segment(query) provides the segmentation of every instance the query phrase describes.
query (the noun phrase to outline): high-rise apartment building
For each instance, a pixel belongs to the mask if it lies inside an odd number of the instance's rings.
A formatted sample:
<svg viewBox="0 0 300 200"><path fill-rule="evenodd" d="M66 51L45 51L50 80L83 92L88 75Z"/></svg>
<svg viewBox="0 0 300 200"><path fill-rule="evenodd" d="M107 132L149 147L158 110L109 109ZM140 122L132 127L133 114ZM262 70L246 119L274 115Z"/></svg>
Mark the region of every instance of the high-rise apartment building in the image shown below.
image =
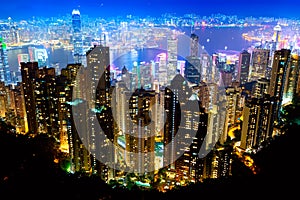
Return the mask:
<svg viewBox="0 0 300 200"><path fill-rule="evenodd" d="M243 116L242 132L241 139L241 143L240 147L243 149L258 149L261 144L272 136L273 129L272 114L274 103L274 99L268 95L262 98L253 98L247 99L244 107Z"/></svg>
<svg viewBox="0 0 300 200"><path fill-rule="evenodd" d="M38 70L39 70L37 62L30 62L24 63L26 62L22 62L20 63L21 67L22 81L23 93L24 91L25 106L28 123L28 131L33 134L37 134L38 132L38 126L36 116L36 110L35 89L35 80L37 79L38 75Z"/></svg>
<svg viewBox="0 0 300 200"><path fill-rule="evenodd" d="M297 93L297 88L299 81L299 55L295 54L291 54L289 64L288 62L288 67L286 72L286 76L284 85L283 98L283 104L287 104L292 103L293 99Z"/></svg>
<svg viewBox="0 0 300 200"><path fill-rule="evenodd" d="M286 74L291 62L291 50L287 49L282 49L274 52L274 56L273 61L271 76L269 91L270 96L275 98L275 105L273 108L273 120L275 123L278 122L280 113L280 109L282 105L284 89L286 81Z"/></svg>
<svg viewBox="0 0 300 200"><path fill-rule="evenodd" d="M28 123L29 132L33 134L44 133L50 134L55 137L58 137L57 110L56 92L55 73L55 69L43 67L44 68L39 68L37 62L21 62L22 88L24 93L25 105Z"/></svg>

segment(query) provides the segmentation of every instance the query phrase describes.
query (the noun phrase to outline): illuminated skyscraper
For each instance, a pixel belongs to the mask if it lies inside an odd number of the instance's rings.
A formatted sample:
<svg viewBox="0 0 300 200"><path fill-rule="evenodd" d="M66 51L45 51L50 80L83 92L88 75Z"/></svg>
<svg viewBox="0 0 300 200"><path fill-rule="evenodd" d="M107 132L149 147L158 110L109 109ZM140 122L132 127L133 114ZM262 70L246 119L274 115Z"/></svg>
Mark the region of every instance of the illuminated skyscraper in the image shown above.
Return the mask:
<svg viewBox="0 0 300 200"><path fill-rule="evenodd" d="M188 84L182 76L176 75L171 84L171 87L165 89L165 101L166 121L164 129L164 161L168 168L168 172L172 174L176 173L178 176L177 181L181 180L183 185L189 182L197 182L200 168L199 155L200 148L202 144L203 139L206 135L207 119L207 115L200 108L200 102L197 95L188 86ZM172 178L170 178L170 188L176 181ZM178 155L182 155L177 159Z"/></svg>
<svg viewBox="0 0 300 200"><path fill-rule="evenodd" d="M14 86L10 85L5 86L4 82L0 82L0 117L4 119L9 124L15 127L17 133L22 133L22 134L26 133L28 128L27 125L26 115L24 101L23 93L20 84Z"/></svg>
<svg viewBox="0 0 300 200"><path fill-rule="evenodd" d="M265 96L267 93L268 95L269 90L270 80L269 80L265 78L261 78L260 80L259 78L255 84L255 88L253 92L253 97L257 98L261 98Z"/></svg>
<svg viewBox="0 0 300 200"><path fill-rule="evenodd" d="M82 29L81 20L80 11L76 9L75 8L72 12L72 18L73 38L74 54L73 52L74 57L74 61L77 63L84 64L82 65L86 66L86 57L83 48L83 40Z"/></svg>
<svg viewBox="0 0 300 200"><path fill-rule="evenodd" d="M155 91L151 90L137 89L131 96L129 100L129 111L132 122L129 127L129 134L126 134L126 150L133 153L127 160L130 167L136 169L136 173L149 173L154 171L155 163L154 164L155 155L150 153L155 151L155 135L153 134L155 129L155 122L152 121L151 117L153 112L152 107L155 101Z"/></svg>
<svg viewBox="0 0 300 200"><path fill-rule="evenodd" d="M198 45L199 39L197 35L196 34L192 34L190 40L190 45L191 43L190 50L190 56L187 56L186 59L185 65L184 76L189 82L196 85L200 83L201 77L201 66L200 59L198 53Z"/></svg>
<svg viewBox="0 0 300 200"><path fill-rule="evenodd" d="M273 108L273 113L272 111L273 117L273 121L278 122L280 111L280 109L282 105L283 96L285 83L286 83L286 76L287 70L290 65L291 60L290 55L291 57L291 50L285 49L281 49L283 50L278 50L274 52L274 56L273 61L271 76L269 91L270 96L275 98L275 105Z"/></svg>
<svg viewBox="0 0 300 200"><path fill-rule="evenodd" d="M24 94L26 114L27 114L29 132L33 134L44 133L50 134L55 137L58 136L57 111L57 107L55 85L55 69L43 67L44 68L38 68L38 62L28 62L26 63L22 62L21 65L22 83Z"/></svg>
<svg viewBox="0 0 300 200"><path fill-rule="evenodd" d="M250 60L251 54L244 50L244 51L240 53L239 59L238 70L238 80L241 85L246 84L244 83L248 82L249 74Z"/></svg>
<svg viewBox="0 0 300 200"><path fill-rule="evenodd" d="M7 85L12 83L10 68L9 69L7 53L6 44L1 36L0 37L0 81L2 81Z"/></svg>
<svg viewBox="0 0 300 200"><path fill-rule="evenodd" d="M112 142L114 142L114 120L112 115L111 102L112 98L111 93L110 70L110 57L109 48L101 45L96 45L87 52L87 64L88 78L86 82L88 90L86 92L88 96L89 102L88 108L90 112L88 120L88 124L92 124L89 128L89 150L93 157L92 165L93 169L93 173L99 173L103 179L107 180L111 174L108 169L105 165L106 163L96 163L96 159L102 156L107 157L104 159L108 162L114 162L114 155L110 153L101 154L104 153L97 148L104 148L108 138ZM92 125L98 123L101 125L101 130L98 130L96 126ZM114 152L111 148L108 152ZM101 137L105 135L106 138Z"/></svg>
<svg viewBox="0 0 300 200"><path fill-rule="evenodd" d="M274 42L273 51L278 50L278 46L280 41L280 34L282 30L281 26L278 24L274 27L273 31L274 29L274 37L273 35Z"/></svg>
<svg viewBox="0 0 300 200"><path fill-rule="evenodd" d="M23 62L19 64L21 64L22 84L24 93L25 105L26 112L28 123L28 131L33 134L37 134L38 132L38 126L36 116L36 111L35 90L35 80L37 77L38 67L38 63L36 62Z"/></svg>
<svg viewBox="0 0 300 200"><path fill-rule="evenodd" d="M206 52L204 52L200 54L200 59L201 73L201 81L208 83L214 82L214 79L215 73L213 69L212 59L210 55Z"/></svg>
<svg viewBox="0 0 300 200"><path fill-rule="evenodd" d="M168 76L167 59L167 54L165 53L159 53L156 58L155 71L155 75L156 79L158 79L160 87L161 86L166 86L168 82Z"/></svg>
<svg viewBox="0 0 300 200"><path fill-rule="evenodd" d="M226 88L226 99L227 103L226 112L225 122L224 133L221 138L220 140L222 144L225 142L226 142L227 138L228 127L230 126L234 126L237 119L240 115L241 111L240 105L239 104L241 96L241 88L237 87L230 87Z"/></svg>
<svg viewBox="0 0 300 200"><path fill-rule="evenodd" d="M242 128L241 143L240 147L244 149L257 149L262 143L264 141L271 137L272 137L273 122L272 119L272 112L274 105L274 100L270 96L266 96L262 98L252 98L247 100L243 112L243 121Z"/></svg>
<svg viewBox="0 0 300 200"><path fill-rule="evenodd" d="M167 52L167 68L168 66L167 75L168 84L170 84L171 81L175 76L177 72L177 56L178 52L177 47L178 40L175 35L172 35L171 37L167 39L167 45L168 43Z"/></svg>
<svg viewBox="0 0 300 200"><path fill-rule="evenodd" d="M258 48L254 49L251 56L251 60L250 77L249 81L255 81L259 79L260 78L265 78L266 76L267 69L269 64L270 54L270 50L266 49L256 49Z"/></svg>
<svg viewBox="0 0 300 200"><path fill-rule="evenodd" d="M61 75L58 76L56 81L58 97L58 119L59 129L60 151L69 153L71 161L71 165L69 170L72 172L84 172L89 173L91 169L91 158L86 146L84 146L82 142L86 137L83 135L78 133L84 133L88 134L87 119L87 112L82 112L76 113L76 116L81 125L77 128L74 123L73 117L72 106L74 110L78 106L83 106L87 107L87 102L82 100L83 95L77 93L84 93L78 89L73 89L78 86L78 79L84 79L84 73L80 75L82 67L80 64L68 64L67 67L61 70Z"/></svg>
<svg viewBox="0 0 300 200"><path fill-rule="evenodd" d="M297 92L297 88L299 80L299 55L295 54L291 54L290 59L290 63L289 61L287 70L286 74L286 77L284 85L283 98L283 104L291 103Z"/></svg>
<svg viewBox="0 0 300 200"><path fill-rule="evenodd" d="M198 55L199 49L199 36L194 33L192 33L190 39L191 40L190 43L191 47L190 45L190 56L194 56L195 57L200 56Z"/></svg>

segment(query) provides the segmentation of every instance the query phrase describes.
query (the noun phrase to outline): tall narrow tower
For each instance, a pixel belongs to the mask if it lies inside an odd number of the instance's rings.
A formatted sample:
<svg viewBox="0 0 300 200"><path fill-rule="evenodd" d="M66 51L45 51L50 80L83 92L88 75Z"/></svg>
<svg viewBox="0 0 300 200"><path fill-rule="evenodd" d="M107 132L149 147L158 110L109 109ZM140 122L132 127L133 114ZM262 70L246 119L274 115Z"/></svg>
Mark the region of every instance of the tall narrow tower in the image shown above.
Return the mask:
<svg viewBox="0 0 300 200"><path fill-rule="evenodd" d="M167 42L168 46L167 51L167 65L168 69L167 72L168 84L170 84L171 80L175 77L177 69L177 56L178 48L177 50L178 43L177 45L178 41L179 40L175 37L177 36L173 34L170 38L168 38Z"/></svg>
<svg viewBox="0 0 300 200"><path fill-rule="evenodd" d="M275 26L273 30L274 30L274 40L275 44L274 45L273 50L278 50L278 46L280 39L280 34L282 30L280 25L279 24Z"/></svg>
<svg viewBox="0 0 300 200"><path fill-rule="evenodd" d="M72 12L72 20L73 36L74 53L73 54L74 58L74 62L77 63L84 64L82 65L86 66L85 55L83 49L83 43L81 25L81 20L80 11L76 9L75 8Z"/></svg>
<svg viewBox="0 0 300 200"><path fill-rule="evenodd" d="M192 32L190 39L191 37L191 42L190 46L191 44L190 51L190 56L198 57L196 56L198 56L199 44L199 36L193 33Z"/></svg>
<svg viewBox="0 0 300 200"><path fill-rule="evenodd" d="M0 81L3 81L6 85L11 84L11 76L8 63L8 59L7 55L6 44L4 42L2 37L0 35Z"/></svg>
<svg viewBox="0 0 300 200"><path fill-rule="evenodd" d="M283 96L285 83L286 81L286 73L289 65L291 61L290 58L291 54L291 50L287 49L283 49L279 50L275 50L274 54L270 84L269 91L270 96L275 98L275 101L272 113L274 118L271 120L277 122L279 119L280 109L282 105Z"/></svg>
<svg viewBox="0 0 300 200"><path fill-rule="evenodd" d="M199 38L195 33L191 34L190 41L191 46L190 47L190 56L187 56L186 59L185 65L184 76L189 82L195 84L199 84L199 83L201 79L201 67L200 58L198 55L198 50L199 44L198 46Z"/></svg>

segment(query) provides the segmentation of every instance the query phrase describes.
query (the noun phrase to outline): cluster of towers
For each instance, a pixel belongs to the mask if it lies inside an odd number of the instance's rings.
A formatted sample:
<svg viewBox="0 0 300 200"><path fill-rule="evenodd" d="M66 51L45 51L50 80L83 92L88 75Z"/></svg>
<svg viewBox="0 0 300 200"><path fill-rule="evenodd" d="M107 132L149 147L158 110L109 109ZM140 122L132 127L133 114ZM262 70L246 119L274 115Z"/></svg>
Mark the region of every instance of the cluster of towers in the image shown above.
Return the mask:
<svg viewBox="0 0 300 200"><path fill-rule="evenodd" d="M159 55L156 63L135 65L130 73L124 66L117 80L112 75L110 64L110 51L108 46L96 45L84 53L82 42L80 14L78 10L73 10L72 15L74 53L75 63L69 64L58 73L52 67L40 67L38 62L20 62L22 82L12 88L3 83L7 80L5 54L5 44L0 39L0 116L15 127L18 133L28 133L34 136L38 134L48 134L59 141L60 150L69 155L71 166L69 171L99 174L104 180L119 178L126 172L164 177L163 187L168 188L193 182L201 181L206 178L214 178L230 176L231 172L232 150L224 147L226 142L236 136L229 135L233 128L239 128L241 132L239 149L247 150L256 150L264 141L281 132L276 125L280 123L280 111L283 106L291 102L300 93L299 74L299 57L288 49L273 49L255 48L250 52L245 50L240 53L238 62L229 66L217 55L211 55L199 50L199 38L194 32L190 36L190 55L186 57L185 65L180 67L177 57L177 38L173 35L167 39L168 48L167 52Z"/></svg>

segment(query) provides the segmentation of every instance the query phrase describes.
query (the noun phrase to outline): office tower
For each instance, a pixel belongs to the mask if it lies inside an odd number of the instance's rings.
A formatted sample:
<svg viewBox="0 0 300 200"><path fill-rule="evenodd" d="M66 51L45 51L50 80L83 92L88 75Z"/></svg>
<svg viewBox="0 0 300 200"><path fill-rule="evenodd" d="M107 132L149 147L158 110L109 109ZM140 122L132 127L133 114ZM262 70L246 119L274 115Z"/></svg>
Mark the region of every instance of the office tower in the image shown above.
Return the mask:
<svg viewBox="0 0 300 200"><path fill-rule="evenodd" d="M238 71L238 75L237 80L239 81L240 85L244 85L247 81L248 83L250 62L251 54L247 51L245 50L241 52L239 56Z"/></svg>
<svg viewBox="0 0 300 200"><path fill-rule="evenodd" d="M18 54L18 64L20 65L21 62L29 62L30 60L29 54Z"/></svg>
<svg viewBox="0 0 300 200"><path fill-rule="evenodd" d="M78 9L74 9L72 12L72 24L73 32L72 39L73 37L74 54L73 52L74 57L74 61L83 65L86 66L86 59L85 54L83 48L83 37L82 32L81 17L80 12Z"/></svg>
<svg viewBox="0 0 300 200"><path fill-rule="evenodd" d="M152 63L140 62L139 66L136 66L139 68L138 72L138 88L140 88L142 87L146 89L151 89L154 80L153 67Z"/></svg>
<svg viewBox="0 0 300 200"><path fill-rule="evenodd" d="M200 56L198 55L199 49L199 36L194 33L192 33L190 37L190 56L196 57Z"/></svg>
<svg viewBox="0 0 300 200"><path fill-rule="evenodd" d="M275 104L273 112L273 122L278 123L283 98L284 88L286 81L286 73L291 61L290 57L291 55L291 50L285 49L281 49L283 50L278 50L274 52L274 56L273 61L271 78L270 83L269 92L270 96L275 98Z"/></svg>
<svg viewBox="0 0 300 200"><path fill-rule="evenodd" d="M214 82L215 71L213 69L211 56L206 52L204 52L200 54L200 61L201 71L201 81L205 82L210 83Z"/></svg>
<svg viewBox="0 0 300 200"><path fill-rule="evenodd" d="M3 38L0 35L0 81L4 82L7 85L12 83L11 78L11 74L10 69L8 63L7 50L6 43L5 43Z"/></svg>
<svg viewBox="0 0 300 200"><path fill-rule="evenodd" d="M191 83L196 85L200 83L201 77L200 65L200 61L199 57L188 56L187 58L186 56L185 68L184 73L184 77Z"/></svg>
<svg viewBox="0 0 300 200"><path fill-rule="evenodd" d="M281 26L278 24L273 28L274 32L273 39L274 43L273 41L273 46L272 50L274 51L279 49L280 35L280 34L282 30Z"/></svg>
<svg viewBox="0 0 300 200"><path fill-rule="evenodd" d="M191 46L190 55L186 57L185 68L184 72L184 76L190 83L198 85L201 79L201 64L200 59L198 53L198 36L194 34L192 34L190 39L191 43Z"/></svg>
<svg viewBox="0 0 300 200"><path fill-rule="evenodd" d="M260 78L265 78L267 74L266 73L268 68L270 56L270 50L266 49L259 49L255 48L252 52L251 59L250 76L249 80L251 81L255 81L259 79Z"/></svg>
<svg viewBox="0 0 300 200"><path fill-rule="evenodd" d="M272 113L274 104L274 98L268 95L262 98L251 98L246 101L243 111L243 119L241 139L241 143L240 147L243 149L258 149L261 144L272 136L273 128Z"/></svg>
<svg viewBox="0 0 300 200"><path fill-rule="evenodd" d="M178 60L177 63L177 68L179 72L179 75L180 73L183 77L184 75L185 62L187 61L183 60Z"/></svg>
<svg viewBox="0 0 300 200"><path fill-rule="evenodd" d="M162 53L158 55L157 54L156 61L156 73L155 77L158 77L158 79L160 86L164 87L165 86L168 84L168 74L167 61L167 57L166 53Z"/></svg>
<svg viewBox="0 0 300 200"><path fill-rule="evenodd" d="M177 72L177 56L178 52L177 47L178 40L176 37L176 35L171 35L167 40L167 65L168 71L167 69L167 74L168 86L171 82L171 81L175 76Z"/></svg>

